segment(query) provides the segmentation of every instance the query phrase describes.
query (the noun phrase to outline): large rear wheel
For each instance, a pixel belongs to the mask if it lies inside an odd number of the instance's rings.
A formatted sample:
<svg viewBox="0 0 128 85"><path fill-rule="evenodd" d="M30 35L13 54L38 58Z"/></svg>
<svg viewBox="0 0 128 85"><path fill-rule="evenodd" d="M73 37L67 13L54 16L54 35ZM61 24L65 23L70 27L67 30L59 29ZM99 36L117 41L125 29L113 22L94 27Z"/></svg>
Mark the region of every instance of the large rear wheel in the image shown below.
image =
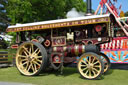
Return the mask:
<svg viewBox="0 0 128 85"><path fill-rule="evenodd" d="M87 52L89 53L84 53L80 58L77 65L78 70L80 74L83 78L91 80L96 79L98 79L102 74L104 69L104 65L99 55L95 54L97 53Z"/></svg>
<svg viewBox="0 0 128 85"><path fill-rule="evenodd" d="M47 65L47 53L45 49L40 43L34 42L26 42L22 44L21 44L17 52L16 57L16 65L21 74L28 76L31 76L38 75L43 69L44 71Z"/></svg>

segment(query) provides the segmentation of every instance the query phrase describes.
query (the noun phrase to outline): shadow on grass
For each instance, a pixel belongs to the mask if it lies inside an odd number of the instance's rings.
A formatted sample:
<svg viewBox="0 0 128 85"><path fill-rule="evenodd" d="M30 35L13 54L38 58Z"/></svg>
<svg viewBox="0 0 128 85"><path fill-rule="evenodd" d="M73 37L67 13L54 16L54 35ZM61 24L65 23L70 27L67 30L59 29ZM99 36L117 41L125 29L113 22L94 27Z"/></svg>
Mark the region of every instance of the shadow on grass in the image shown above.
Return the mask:
<svg viewBox="0 0 128 85"><path fill-rule="evenodd" d="M60 71L56 71L56 70L48 70L48 71L44 72L38 76L47 76L47 75L53 75L54 74L55 76L62 76L63 77L69 76L74 74L78 74L79 76L78 77L82 79L85 80L83 77L81 77L76 67L65 67L63 71L63 74L60 73ZM109 75L113 73L113 70L111 69L108 72L102 75L100 78L94 80L103 80L104 79L104 76L106 76ZM87 79L86 80L87 80Z"/></svg>
<svg viewBox="0 0 128 85"><path fill-rule="evenodd" d="M40 74L39 76L45 76L49 75L62 76L64 77L69 76L74 74L78 74L80 78L81 78L81 77L76 67L64 67L63 74L60 73L60 71L56 70L51 69L53 70L48 70ZM109 71L107 73L103 74L103 76L100 76L102 77L97 80L103 80L104 79L104 75L105 76L110 75L113 73L114 69L127 70L128 70L128 64L112 64L111 66L111 70L110 68ZM82 77L82 79L83 79L83 78Z"/></svg>
<svg viewBox="0 0 128 85"><path fill-rule="evenodd" d="M63 73L61 75L61 71L57 70L55 70L51 69L41 73L40 76L45 76L53 74L57 76L67 76L71 75L76 74L78 73L77 68L71 67L66 67L63 69Z"/></svg>
<svg viewBox="0 0 128 85"><path fill-rule="evenodd" d="M109 75L113 73L113 70L111 69L109 69L107 73L103 74L105 75Z"/></svg>

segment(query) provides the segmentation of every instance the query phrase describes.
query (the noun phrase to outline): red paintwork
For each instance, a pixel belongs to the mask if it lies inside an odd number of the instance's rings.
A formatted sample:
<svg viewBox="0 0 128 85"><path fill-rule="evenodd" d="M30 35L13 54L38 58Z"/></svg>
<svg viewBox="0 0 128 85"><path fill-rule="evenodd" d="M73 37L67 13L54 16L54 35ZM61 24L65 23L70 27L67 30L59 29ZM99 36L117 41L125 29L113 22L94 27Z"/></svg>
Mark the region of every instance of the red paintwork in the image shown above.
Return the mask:
<svg viewBox="0 0 128 85"><path fill-rule="evenodd" d="M57 46L59 47L53 47L52 51L53 49L53 52L63 52L67 54L67 53L71 53L73 55L77 55L82 53L85 52L85 45L68 45L70 46L63 47Z"/></svg>
<svg viewBox="0 0 128 85"><path fill-rule="evenodd" d="M44 43L44 44L46 47L50 46L51 43L50 40L46 40Z"/></svg>
<svg viewBox="0 0 128 85"><path fill-rule="evenodd" d="M53 37L52 40L52 46L62 46L66 45L66 38L64 37Z"/></svg>
<svg viewBox="0 0 128 85"><path fill-rule="evenodd" d="M97 33L98 32L101 32L102 28L102 26L100 25L96 25L95 29Z"/></svg>
<svg viewBox="0 0 128 85"><path fill-rule="evenodd" d="M61 53L54 53L52 54L51 55L53 64L54 63L61 63L61 59L62 55ZM56 56L57 56L57 57L56 58Z"/></svg>
<svg viewBox="0 0 128 85"><path fill-rule="evenodd" d="M79 53L82 53L82 45L79 45L79 50L78 48Z"/></svg>
<svg viewBox="0 0 128 85"><path fill-rule="evenodd" d="M13 49L17 49L19 47L18 44L14 44L16 45L11 45L12 50Z"/></svg>

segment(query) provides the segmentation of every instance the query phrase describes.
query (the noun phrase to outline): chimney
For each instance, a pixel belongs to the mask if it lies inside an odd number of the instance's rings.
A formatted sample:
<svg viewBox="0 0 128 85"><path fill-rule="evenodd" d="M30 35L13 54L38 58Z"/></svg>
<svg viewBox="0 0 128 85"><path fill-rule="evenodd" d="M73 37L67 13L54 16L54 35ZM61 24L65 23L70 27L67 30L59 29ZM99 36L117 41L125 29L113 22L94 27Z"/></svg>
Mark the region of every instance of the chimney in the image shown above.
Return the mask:
<svg viewBox="0 0 128 85"><path fill-rule="evenodd" d="M86 0L87 2L87 15L90 14L92 14L92 9L91 5L91 3L92 5L91 0Z"/></svg>

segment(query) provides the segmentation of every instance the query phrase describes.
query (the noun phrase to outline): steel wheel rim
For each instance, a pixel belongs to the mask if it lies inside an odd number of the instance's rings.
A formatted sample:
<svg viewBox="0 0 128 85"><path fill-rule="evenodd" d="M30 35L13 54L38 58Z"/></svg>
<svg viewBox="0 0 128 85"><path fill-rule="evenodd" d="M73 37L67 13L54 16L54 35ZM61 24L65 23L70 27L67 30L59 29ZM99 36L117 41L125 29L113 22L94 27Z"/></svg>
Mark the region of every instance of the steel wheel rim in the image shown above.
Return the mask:
<svg viewBox="0 0 128 85"><path fill-rule="evenodd" d="M99 60L95 55L94 55L89 54L82 56L79 61L78 64L78 68L81 75L88 79L93 79L97 77L99 77L97 76L101 73L102 67L101 62Z"/></svg>
<svg viewBox="0 0 128 85"><path fill-rule="evenodd" d="M42 57L40 49L32 43L26 43L22 45L21 45L17 52L16 59L16 65L18 69L22 74L27 75L33 75L37 73L40 68L42 63L44 63L42 61Z"/></svg>

